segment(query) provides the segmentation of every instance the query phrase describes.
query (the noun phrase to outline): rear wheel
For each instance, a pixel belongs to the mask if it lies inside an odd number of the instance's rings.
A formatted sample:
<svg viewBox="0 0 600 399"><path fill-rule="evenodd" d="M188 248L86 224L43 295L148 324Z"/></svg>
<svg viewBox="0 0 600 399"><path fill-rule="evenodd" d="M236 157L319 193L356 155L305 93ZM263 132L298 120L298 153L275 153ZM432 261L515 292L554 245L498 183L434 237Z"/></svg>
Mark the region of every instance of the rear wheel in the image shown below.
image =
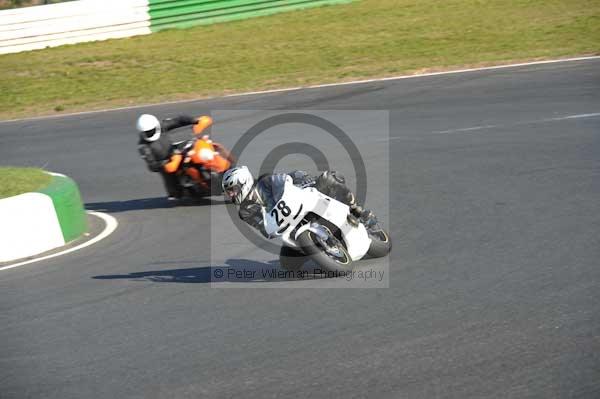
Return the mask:
<svg viewBox="0 0 600 399"><path fill-rule="evenodd" d="M330 271L346 272L352 270L352 260L342 242L335 237L327 228L320 226L323 230L321 235L309 230L305 231L298 236L297 241L303 252L309 256L312 260L325 270Z"/></svg>
<svg viewBox="0 0 600 399"><path fill-rule="evenodd" d="M219 195L223 194L222 187L222 174L214 172L212 172L211 175L210 183L211 189L211 195L216 196L214 195Z"/></svg>

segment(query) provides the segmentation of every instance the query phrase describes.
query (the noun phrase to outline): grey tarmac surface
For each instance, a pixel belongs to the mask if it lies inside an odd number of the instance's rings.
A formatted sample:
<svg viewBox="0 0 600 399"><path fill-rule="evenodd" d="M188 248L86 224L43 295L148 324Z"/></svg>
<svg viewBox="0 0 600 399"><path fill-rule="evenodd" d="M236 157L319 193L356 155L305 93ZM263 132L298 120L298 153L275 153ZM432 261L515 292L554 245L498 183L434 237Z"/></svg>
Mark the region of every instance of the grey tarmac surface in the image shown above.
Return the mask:
<svg viewBox="0 0 600 399"><path fill-rule="evenodd" d="M429 398L600 398L600 114L600 60L581 61L220 99L39 120L0 123L0 158L2 164L43 166L78 180L87 208L108 211L120 221L118 230L99 244L59 258L0 272L0 398L196 398L200 397ZM354 110L363 133L353 136L365 160L370 178L367 202L387 222L396 246L391 254L388 289L214 288L209 284L212 267L258 267L277 258L254 247L229 226L222 201L174 207L165 203L160 178L148 172L137 154L134 120L142 111L165 115L237 109L287 109ZM369 127L376 123L359 110L390 110L390 137L384 140L369 138ZM246 121L234 118L219 121L219 131L237 131ZM334 162L343 155L335 145L314 143ZM280 140L297 141L298 133L289 125L278 132ZM389 154L389 183L377 173ZM231 147L240 136L221 134L215 138ZM293 286L298 282L266 281L264 287ZM298 167L301 159L287 159L278 166ZM260 152L249 152L248 162L260 162Z"/></svg>

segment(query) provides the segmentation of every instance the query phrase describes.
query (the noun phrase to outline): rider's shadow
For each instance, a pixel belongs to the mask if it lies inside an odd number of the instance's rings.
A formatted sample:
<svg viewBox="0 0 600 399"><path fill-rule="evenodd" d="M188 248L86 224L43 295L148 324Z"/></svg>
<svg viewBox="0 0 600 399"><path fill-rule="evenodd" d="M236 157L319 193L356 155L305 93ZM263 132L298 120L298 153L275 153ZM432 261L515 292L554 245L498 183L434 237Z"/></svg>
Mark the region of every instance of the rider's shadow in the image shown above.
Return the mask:
<svg viewBox="0 0 600 399"><path fill-rule="evenodd" d="M151 198L144 198L121 201L114 201L90 203L85 203L85 208L89 210L106 212L111 213L115 213L139 210L160 209L182 207L209 206L220 205L225 204L225 201L220 199L214 199L209 197L203 198L185 198L178 201L169 201L164 197L155 197Z"/></svg>
<svg viewBox="0 0 600 399"><path fill-rule="evenodd" d="M288 272L281 268L278 260L274 260L266 262L261 262L245 259L229 259L224 266L211 266L137 272L121 275L98 275L91 278L105 280L122 279L134 281L147 281L165 283L258 283L284 281L292 281L300 279L295 273ZM181 263L193 263L191 262L178 262Z"/></svg>

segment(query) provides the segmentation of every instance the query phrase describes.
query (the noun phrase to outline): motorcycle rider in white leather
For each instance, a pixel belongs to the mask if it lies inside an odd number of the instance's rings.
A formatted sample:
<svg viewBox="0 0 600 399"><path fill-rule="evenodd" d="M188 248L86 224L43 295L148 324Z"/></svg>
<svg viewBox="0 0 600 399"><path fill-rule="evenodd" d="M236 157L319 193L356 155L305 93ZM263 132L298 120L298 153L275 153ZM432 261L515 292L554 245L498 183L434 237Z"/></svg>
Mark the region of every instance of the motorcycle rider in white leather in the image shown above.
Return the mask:
<svg viewBox="0 0 600 399"><path fill-rule="evenodd" d="M282 197L286 180L290 180L295 185L302 188L307 187L314 187L322 193L350 206L351 213L348 220L354 224L363 223L367 229L377 224L377 220L372 212L356 203L355 196L345 184L345 180L342 175L334 171L325 171L316 178L303 171L295 171L288 173L267 174L254 179L247 166L239 166L228 170L223 176L222 186L225 197L229 199L235 204L239 206L239 217L244 221L258 230L266 237L270 238L264 229L263 214L273 208Z"/></svg>

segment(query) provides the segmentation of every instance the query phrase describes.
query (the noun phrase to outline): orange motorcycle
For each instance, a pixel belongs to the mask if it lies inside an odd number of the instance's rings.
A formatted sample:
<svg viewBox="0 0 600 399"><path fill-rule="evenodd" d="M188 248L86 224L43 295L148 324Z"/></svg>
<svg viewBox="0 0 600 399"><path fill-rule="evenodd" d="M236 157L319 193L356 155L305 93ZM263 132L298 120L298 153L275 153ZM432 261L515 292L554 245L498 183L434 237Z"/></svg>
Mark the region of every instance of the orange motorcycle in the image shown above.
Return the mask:
<svg viewBox="0 0 600 399"><path fill-rule="evenodd" d="M230 168L234 161L233 157L225 147L218 143L212 141L209 136L202 134L205 129L212 125L212 118L203 115L193 127L194 138L174 144L175 150L168 163L164 165L164 171L175 174L181 187L192 195L202 197L222 194L221 182L223 173Z"/></svg>

